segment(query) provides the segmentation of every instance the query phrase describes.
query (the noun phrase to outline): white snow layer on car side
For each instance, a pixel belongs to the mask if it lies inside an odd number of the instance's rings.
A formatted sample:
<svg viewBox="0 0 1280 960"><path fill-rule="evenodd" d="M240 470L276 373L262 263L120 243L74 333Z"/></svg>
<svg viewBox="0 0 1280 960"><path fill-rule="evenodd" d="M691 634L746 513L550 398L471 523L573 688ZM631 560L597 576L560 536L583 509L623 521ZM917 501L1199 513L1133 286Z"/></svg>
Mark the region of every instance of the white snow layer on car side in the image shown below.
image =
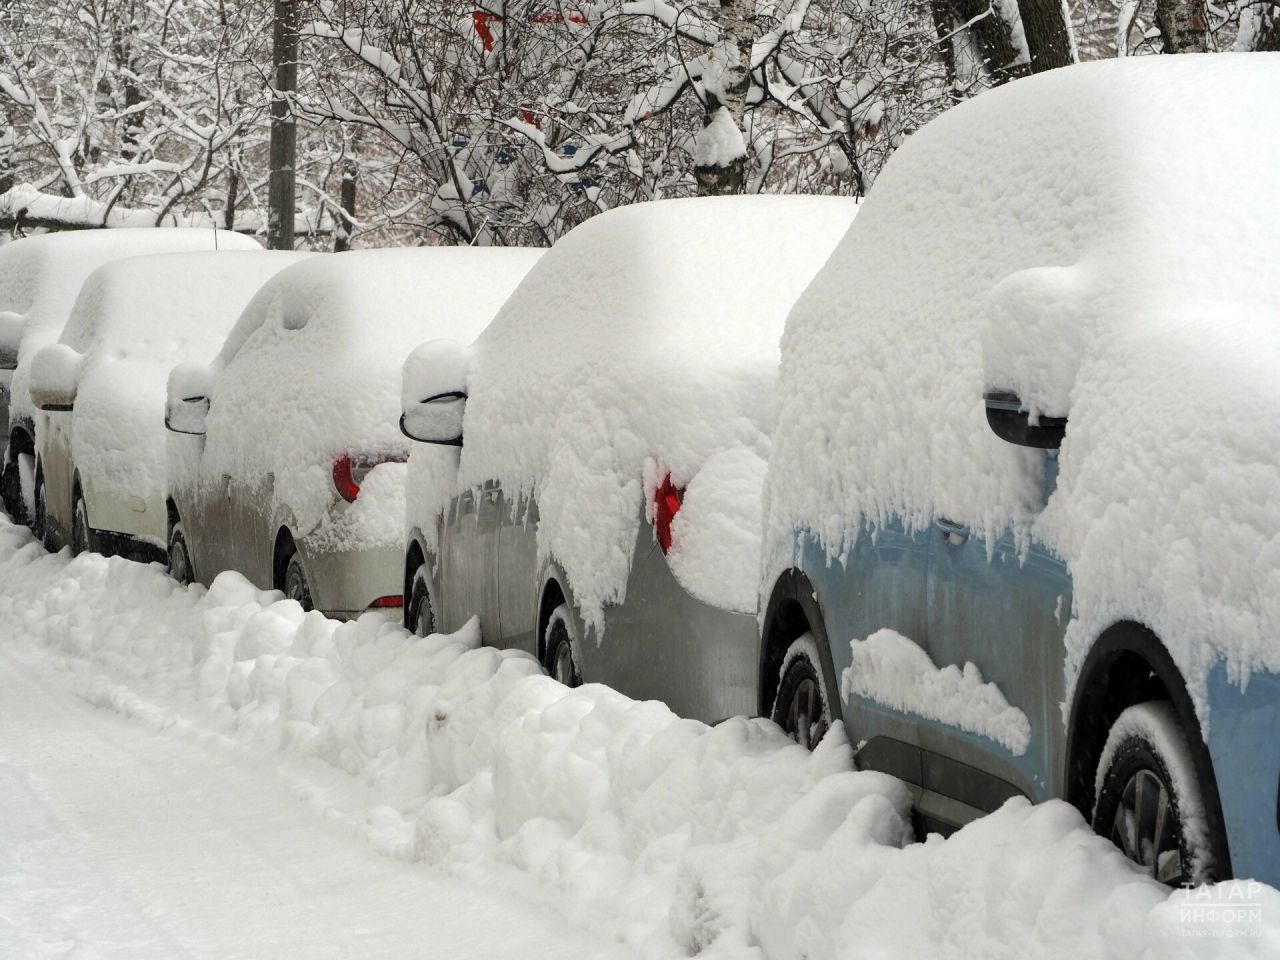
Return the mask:
<svg viewBox="0 0 1280 960"><path fill-rule="evenodd" d="M538 498L538 553L561 563L580 611L601 637L604 604L622 599L644 502L645 462L653 462L681 488L690 483L709 456L739 447L767 459L778 361L778 339L788 310L857 212L853 201L839 198L764 196L665 201L627 206L594 217L561 238L528 275L474 345L468 383L467 431L457 481L464 488L498 479L509 497L532 493Z"/></svg>
<svg viewBox="0 0 1280 960"><path fill-rule="evenodd" d="M656 702L635 702L596 684L570 690L547 678L526 654L481 647L473 625L451 636L413 637L375 613L341 625L225 573L210 588L178 586L159 569L94 555L47 555L25 530L0 519L0 641L48 651L51 668L72 670L86 701L197 738L209 749L243 750L278 759L297 794L319 814L346 825L388 855L420 862L551 907L585 926L608 931L646 957L767 958L947 957L977 960L1158 960L1220 957L1228 945L1234 958L1274 956L1280 941L1280 893L1268 887L1248 887L1260 914L1245 927L1183 914L1185 901L1227 903L1233 886L1171 893L1136 871L1067 804L1014 802L944 839L909 845L908 796L900 781L855 770L840 726L810 755L765 721L734 719L713 727L677 718Z"/></svg>
<svg viewBox="0 0 1280 960"><path fill-rule="evenodd" d="M1276 336L1280 297L1268 264L1280 247L1280 192L1258 189L1280 144L1280 58L1227 55L1210 59L1153 58L1093 63L1040 75L978 97L930 123L894 154L850 232L793 310L783 342L778 419L766 499L766 563L771 571L790 564L794 531L808 529L837 557L848 551L861 515L878 524L895 514L917 529L944 515L992 538L1004 529L1039 537L1067 561L1074 580L1073 615L1067 631L1067 704L1089 645L1107 625L1127 618L1157 632L1183 672L1207 733L1205 675L1223 657L1235 682L1280 664L1280 339ZM1014 388L1038 411L1070 416L1056 493L1042 505L1042 453L1001 442L985 422L982 396L987 387Z"/></svg>
<svg viewBox="0 0 1280 960"><path fill-rule="evenodd" d="M307 254L258 252L180 253L131 258L103 265L86 280L59 341L82 354L74 413L73 456L80 472L96 491L147 499L165 489L166 447L164 412L167 379L171 366L183 360L207 360L215 355L249 299L268 278Z"/></svg>
<svg viewBox="0 0 1280 960"><path fill-rule="evenodd" d="M752 449L734 448L709 456L684 492L683 503L672 525L672 546L666 558L676 579L691 595L720 608L745 613L755 613L760 561L761 532L760 527L762 495L767 465Z"/></svg>
<svg viewBox="0 0 1280 960"><path fill-rule="evenodd" d="M405 250L358 251L313 257L278 274L257 293L234 327L209 373L211 403L201 473L204 482L216 483L224 473L255 485L268 475L275 476L274 501L263 509L286 503L295 515L298 531L309 532L323 522L333 494L332 459L343 452L406 456L408 443L399 430L401 365L415 345L435 337L475 338L542 251L487 248L418 248ZM396 518L375 528L353 524L345 526L348 547L369 547L401 542L404 530L404 472L382 471L401 479L379 516ZM173 473L185 474L182 464L174 464ZM320 531L321 536L336 537L339 531Z"/></svg>
<svg viewBox="0 0 1280 960"><path fill-rule="evenodd" d="M128 228L47 234L13 241L0 248L0 310L22 315L23 325L19 362L11 387L11 419L34 414L29 392L30 365L37 350L57 341L84 281L98 267L113 260L167 252L228 250L261 251L260 245L250 237L219 230L176 228Z"/></svg>
<svg viewBox="0 0 1280 960"><path fill-rule="evenodd" d="M916 642L890 629L881 629L863 640L850 640L852 660L841 676L841 697L847 701L851 696L861 697L895 710L916 714L995 741L1017 756L1025 754L1030 741L1030 724L1024 712L1010 704L996 684L983 680L980 670L970 662L961 668L953 664L939 668Z"/></svg>

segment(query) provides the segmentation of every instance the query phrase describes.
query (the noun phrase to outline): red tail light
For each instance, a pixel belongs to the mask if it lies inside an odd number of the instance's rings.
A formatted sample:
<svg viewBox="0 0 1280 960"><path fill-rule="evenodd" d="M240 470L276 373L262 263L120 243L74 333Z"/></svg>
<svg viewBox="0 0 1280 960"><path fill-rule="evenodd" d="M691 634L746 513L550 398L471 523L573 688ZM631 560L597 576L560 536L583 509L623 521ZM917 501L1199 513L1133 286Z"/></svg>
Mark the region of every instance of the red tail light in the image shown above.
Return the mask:
<svg viewBox="0 0 1280 960"><path fill-rule="evenodd" d="M386 462L404 462L406 457L402 455L355 455L345 452L334 459L332 465L332 476L335 489L346 502L353 503L357 499L364 478L373 467Z"/></svg>
<svg viewBox="0 0 1280 960"><path fill-rule="evenodd" d="M674 486L668 473L655 495L654 520L657 537L664 554L670 550L672 543L671 527L675 517L682 505L684 492Z"/></svg>
<svg viewBox="0 0 1280 960"><path fill-rule="evenodd" d="M375 600L369 605L369 609L377 609L398 608L403 606L403 595L388 595Z"/></svg>

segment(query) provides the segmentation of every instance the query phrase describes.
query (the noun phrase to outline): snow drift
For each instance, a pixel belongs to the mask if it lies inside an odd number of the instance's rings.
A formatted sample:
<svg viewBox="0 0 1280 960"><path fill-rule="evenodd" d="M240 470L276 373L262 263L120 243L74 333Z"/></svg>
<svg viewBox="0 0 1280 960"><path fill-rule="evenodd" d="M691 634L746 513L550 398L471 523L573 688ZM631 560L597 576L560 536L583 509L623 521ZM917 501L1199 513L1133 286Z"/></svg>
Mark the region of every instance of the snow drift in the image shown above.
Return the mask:
<svg viewBox="0 0 1280 960"><path fill-rule="evenodd" d="M648 957L908 957L1166 960L1197 957L1270 957L1280 948L1280 892L1248 883L1172 894L1141 874L1062 802L1033 807L1018 800L948 839L908 845L906 789L890 777L850 770L851 754L839 727L810 755L765 721L736 719L711 728L594 685L571 690L548 679L527 655L481 647L474 629L417 639L375 613L341 625L225 573L210 588L178 586L159 569L94 555L47 555L26 531L0 519L0 642L47 651L50 661L74 672L88 701L219 748L277 756L297 795L318 812L362 834L386 854L424 863L539 902L581 924L605 930ZM1242 919L1222 908L1238 893L1257 909Z"/></svg>

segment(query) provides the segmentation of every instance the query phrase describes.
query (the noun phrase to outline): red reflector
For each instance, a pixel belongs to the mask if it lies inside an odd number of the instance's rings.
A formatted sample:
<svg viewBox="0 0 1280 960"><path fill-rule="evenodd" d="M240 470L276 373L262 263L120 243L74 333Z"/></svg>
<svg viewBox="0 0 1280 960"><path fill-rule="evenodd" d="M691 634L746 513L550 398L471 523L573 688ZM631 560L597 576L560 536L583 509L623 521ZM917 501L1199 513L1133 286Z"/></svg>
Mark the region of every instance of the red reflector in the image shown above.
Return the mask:
<svg viewBox="0 0 1280 960"><path fill-rule="evenodd" d="M389 595L377 599L369 605L369 609L374 609L395 608L403 606L403 595Z"/></svg>
<svg viewBox="0 0 1280 960"><path fill-rule="evenodd" d="M669 551L672 543L671 524L682 505L683 491L675 487L668 474L656 492L654 513L656 533L664 554Z"/></svg>
<svg viewBox="0 0 1280 960"><path fill-rule="evenodd" d="M342 498L350 503L356 500L360 491L360 487L354 477L352 456L344 453L333 460L332 473L335 489Z"/></svg>

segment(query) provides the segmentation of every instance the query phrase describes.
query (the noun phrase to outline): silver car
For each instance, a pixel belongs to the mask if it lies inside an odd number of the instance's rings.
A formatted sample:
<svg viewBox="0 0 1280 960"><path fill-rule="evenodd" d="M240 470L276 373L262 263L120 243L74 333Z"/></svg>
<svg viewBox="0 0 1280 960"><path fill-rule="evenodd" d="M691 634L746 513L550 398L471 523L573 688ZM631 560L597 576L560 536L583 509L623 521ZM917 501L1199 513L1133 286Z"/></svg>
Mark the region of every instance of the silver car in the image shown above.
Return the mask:
<svg viewBox="0 0 1280 960"><path fill-rule="evenodd" d="M89 549L146 560L165 560L168 528L165 497L166 445L163 417L166 377L175 362L216 352L253 293L272 275L306 255L258 250L254 252L213 252L162 254L114 261L99 268L86 280L58 343L39 350L32 364L31 395L36 406L35 531L53 549L69 543L76 554Z"/></svg>
<svg viewBox="0 0 1280 960"><path fill-rule="evenodd" d="M475 335L538 255L527 251L460 248L355 251L312 257L277 274L254 296L211 365L186 364L171 371L168 388L168 556L174 577L208 583L224 571L236 570L261 589L279 589L305 607L348 619L375 608L400 616L406 442L394 425L399 410L397 368L413 345L432 335Z"/></svg>
<svg viewBox="0 0 1280 960"><path fill-rule="evenodd" d="M750 197L646 203L610 211L575 229L551 249L474 344L426 343L405 364L403 428L418 444L410 455L409 534L405 565L406 625L418 632L455 630L475 614L486 643L526 650L564 683L603 682L636 699L660 699L681 715L712 721L754 711L756 702L756 613L761 495L778 363L778 341L789 309L857 212L853 201L830 198ZM754 249L775 251L769 258L725 254Z"/></svg>

